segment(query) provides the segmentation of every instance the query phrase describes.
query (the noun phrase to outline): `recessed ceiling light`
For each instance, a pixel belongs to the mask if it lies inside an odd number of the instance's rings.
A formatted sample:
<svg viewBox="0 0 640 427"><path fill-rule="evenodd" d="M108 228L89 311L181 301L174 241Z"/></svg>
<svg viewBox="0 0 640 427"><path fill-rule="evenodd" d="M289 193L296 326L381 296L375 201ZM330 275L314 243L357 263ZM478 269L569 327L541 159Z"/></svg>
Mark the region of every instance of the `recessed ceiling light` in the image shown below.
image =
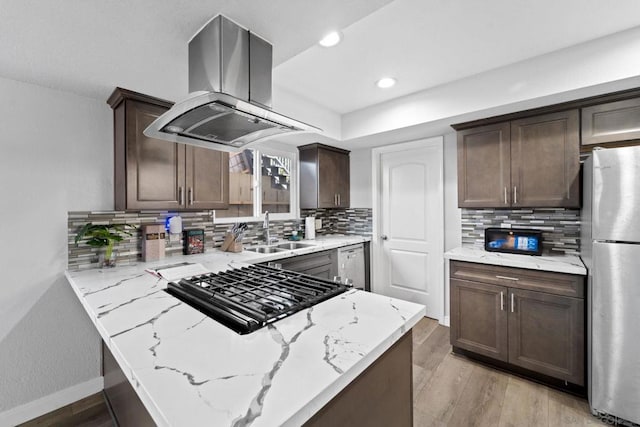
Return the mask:
<svg viewBox="0 0 640 427"><path fill-rule="evenodd" d="M389 88L395 85L396 83L396 79L389 77L384 77L377 81L376 84L379 88Z"/></svg>
<svg viewBox="0 0 640 427"><path fill-rule="evenodd" d="M340 32L336 31L332 31L334 32L329 33L322 38L319 42L320 45L324 47L332 47L336 45L340 42L342 37L341 36Z"/></svg>

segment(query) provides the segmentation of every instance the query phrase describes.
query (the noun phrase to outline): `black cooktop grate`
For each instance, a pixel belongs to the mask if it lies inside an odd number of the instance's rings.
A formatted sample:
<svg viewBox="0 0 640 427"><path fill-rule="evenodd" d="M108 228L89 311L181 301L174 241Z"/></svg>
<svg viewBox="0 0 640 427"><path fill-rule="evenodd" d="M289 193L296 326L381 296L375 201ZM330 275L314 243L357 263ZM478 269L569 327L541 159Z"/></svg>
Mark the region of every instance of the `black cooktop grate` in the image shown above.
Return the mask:
<svg viewBox="0 0 640 427"><path fill-rule="evenodd" d="M349 286L300 273L263 266L253 265L217 273L211 273L183 279L177 283L169 282L167 292L241 334L250 333L270 323L346 291Z"/></svg>

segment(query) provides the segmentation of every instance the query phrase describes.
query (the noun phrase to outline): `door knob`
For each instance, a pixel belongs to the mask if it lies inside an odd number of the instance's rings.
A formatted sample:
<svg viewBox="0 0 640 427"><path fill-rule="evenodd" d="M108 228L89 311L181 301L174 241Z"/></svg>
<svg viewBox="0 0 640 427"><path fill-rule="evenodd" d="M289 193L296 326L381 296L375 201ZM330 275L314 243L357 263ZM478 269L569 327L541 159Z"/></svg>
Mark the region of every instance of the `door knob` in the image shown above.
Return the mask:
<svg viewBox="0 0 640 427"><path fill-rule="evenodd" d="M382 240L388 240L388 236L386 235L382 235L380 236Z"/></svg>

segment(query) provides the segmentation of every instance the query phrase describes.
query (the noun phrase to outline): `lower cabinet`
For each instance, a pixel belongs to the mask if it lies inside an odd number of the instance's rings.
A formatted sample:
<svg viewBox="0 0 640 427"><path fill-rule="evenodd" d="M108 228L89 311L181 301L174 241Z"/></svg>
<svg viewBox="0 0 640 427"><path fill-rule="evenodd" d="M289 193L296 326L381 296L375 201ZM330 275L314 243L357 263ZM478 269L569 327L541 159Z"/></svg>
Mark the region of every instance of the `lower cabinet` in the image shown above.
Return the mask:
<svg viewBox="0 0 640 427"><path fill-rule="evenodd" d="M451 292L451 343L454 349L461 349L537 373L580 386L585 386L585 320L584 277L573 275L452 261L450 286Z"/></svg>

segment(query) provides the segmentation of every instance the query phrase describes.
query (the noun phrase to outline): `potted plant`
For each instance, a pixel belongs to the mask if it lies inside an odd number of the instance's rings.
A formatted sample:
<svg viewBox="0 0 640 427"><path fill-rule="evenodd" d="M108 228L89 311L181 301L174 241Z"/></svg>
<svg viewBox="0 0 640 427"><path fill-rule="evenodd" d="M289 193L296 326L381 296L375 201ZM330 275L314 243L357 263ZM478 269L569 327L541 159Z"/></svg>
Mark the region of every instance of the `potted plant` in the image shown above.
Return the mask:
<svg viewBox="0 0 640 427"><path fill-rule="evenodd" d="M116 261L114 252L113 251L115 242L123 241L124 236L130 236L133 234L125 229L129 228L134 229L136 228L128 224L98 224L86 223L79 231L75 238L75 244L83 240L90 246L99 248L104 247L105 249L104 254L99 255L99 261L101 267L110 267L115 266ZM100 259L102 255L105 259Z"/></svg>

